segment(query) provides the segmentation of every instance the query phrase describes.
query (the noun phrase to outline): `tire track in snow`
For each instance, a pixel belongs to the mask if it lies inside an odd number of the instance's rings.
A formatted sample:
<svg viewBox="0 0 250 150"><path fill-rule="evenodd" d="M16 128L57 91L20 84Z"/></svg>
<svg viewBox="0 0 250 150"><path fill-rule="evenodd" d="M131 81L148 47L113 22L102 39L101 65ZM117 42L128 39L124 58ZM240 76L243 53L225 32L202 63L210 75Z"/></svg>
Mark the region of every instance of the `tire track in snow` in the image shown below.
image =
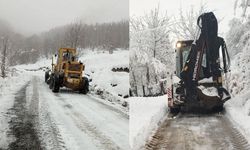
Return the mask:
<svg viewBox="0 0 250 150"><path fill-rule="evenodd" d="M48 111L48 105L42 100L41 102L39 99L39 95L37 83L37 77L33 77L31 81L30 81L17 92L15 97L14 106L8 112L12 115L9 124L10 127L9 136L14 136L16 140L9 144L9 148L7 149L13 150L22 149L41 150L39 149L57 150L66 149L58 129L56 125L50 115Z"/></svg>
<svg viewBox="0 0 250 150"><path fill-rule="evenodd" d="M36 120L36 126L39 133L39 137L41 141L42 146L46 149L49 150L61 150L66 149L62 138L58 129L54 121L51 117L49 112L48 111L48 105L43 99L40 101L37 83L38 81L37 77L33 77L32 83L33 89L30 106L30 111L34 113L33 114L37 113L39 114Z"/></svg>
<svg viewBox="0 0 250 150"><path fill-rule="evenodd" d="M87 116L88 114L81 113L81 109L86 109L83 108L73 101L72 102L68 99L74 98L79 99L85 98L90 99L89 101L95 105L98 105L107 110L116 114L115 116L119 115L119 116L123 118L128 118L119 111L113 108L113 109L109 108L112 106L108 106L94 99L94 103L90 101L94 98L87 96L82 97L79 93L66 89L61 89L59 93L52 93L48 88L46 84L39 78L39 83L42 83L44 86L44 90L41 90L40 98L47 98L46 102L52 107L50 109L55 107L52 105L56 105L54 110L50 110L53 118L57 116L53 116L60 112L62 116L56 119L57 126L63 134L62 134L65 141L65 145L70 146L75 143L75 149L85 148L89 145L94 149L104 149L102 150L109 149L113 150L124 149L128 149L120 146L124 144L114 142L117 140L112 139L112 135L110 138L108 133L104 132L96 126L101 125L99 124L97 125ZM52 98L48 101L48 96ZM83 101L79 101L81 106ZM87 112L90 109L87 107ZM90 107L93 107L91 103ZM68 135L66 138L64 135ZM82 139L85 142L81 142ZM86 145L81 145L85 143ZM119 132L116 134L120 134ZM87 138L86 140L83 138ZM95 110L92 111L95 112ZM112 129L107 130L113 130Z"/></svg>
<svg viewBox="0 0 250 150"><path fill-rule="evenodd" d="M82 115L73 109L73 106L69 103L65 101L63 97L59 96L56 92L55 96L57 96L64 104L64 108L68 110L71 113L68 113L71 118L77 127L79 129L93 139L94 139L97 145L95 145L101 149L113 150L117 150L122 149L111 140L110 139L110 138L105 135L97 129L94 124L90 123L87 118Z"/></svg>
<svg viewBox="0 0 250 150"><path fill-rule="evenodd" d="M174 119L167 119L158 129L153 136L149 138L149 139L145 145L142 149L150 150L167 149L185 149L189 150L202 149L210 149L231 150L237 149L244 150L249 150L250 148L248 141L242 135L232 124L224 115L214 115L210 116L200 115L202 116L194 115L191 116L187 115L181 115Z"/></svg>
<svg viewBox="0 0 250 150"><path fill-rule="evenodd" d="M119 150L120 148L112 141L98 130L94 125L89 122L88 122L86 118L80 114L76 112L74 112L71 114L70 115L77 126L80 130L84 132L91 137L99 142L97 146L101 149L114 150Z"/></svg>
<svg viewBox="0 0 250 150"><path fill-rule="evenodd" d="M100 104L104 106L108 109L117 113L118 113L127 119L129 119L129 115L121 110L111 105L113 105L113 104L109 102L108 102L105 100L100 100L101 98L96 95L92 94L94 93L90 93L86 95L90 98L88 99L91 99L95 101L95 102ZM73 91L70 89L60 89L60 92L71 94L80 94L77 92ZM58 93L55 93L55 96L60 97ZM63 101L65 100L61 98Z"/></svg>
<svg viewBox="0 0 250 150"><path fill-rule="evenodd" d="M222 121L223 125L224 123L225 129L229 134L231 142L233 145L234 149L247 150L249 150L250 149L250 145L249 143L242 134L238 131L236 127L234 127L228 118L224 117L223 116Z"/></svg>
<svg viewBox="0 0 250 150"><path fill-rule="evenodd" d="M41 144L39 140L39 138L35 129L35 115L34 115L30 112L26 106L26 90L30 83L29 81L28 83L19 90L16 94L14 104L13 106L9 111L12 115L11 119L9 123L10 129L10 135L12 135L15 137L15 141L9 144L9 148L7 148L11 150L24 149L34 149L38 150L42 149Z"/></svg>

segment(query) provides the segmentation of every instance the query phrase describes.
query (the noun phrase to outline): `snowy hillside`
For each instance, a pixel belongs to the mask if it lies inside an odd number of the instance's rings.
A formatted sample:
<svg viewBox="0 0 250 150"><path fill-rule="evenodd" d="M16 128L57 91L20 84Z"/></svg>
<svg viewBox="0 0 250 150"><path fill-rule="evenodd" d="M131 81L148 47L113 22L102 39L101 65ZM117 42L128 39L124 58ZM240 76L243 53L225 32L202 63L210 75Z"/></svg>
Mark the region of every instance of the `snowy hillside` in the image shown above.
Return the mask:
<svg viewBox="0 0 250 150"><path fill-rule="evenodd" d="M235 121L236 124L238 124L240 129L244 134L250 140L250 103L250 52L249 54L250 46L250 40L249 31L250 27L248 18L245 22L235 18L232 22L231 29L228 34L229 48L229 52L231 52L232 65L231 66L231 72L228 77L229 83L229 90L233 97L225 104L227 112L230 118ZM235 24L241 22L238 26ZM233 35L235 36L230 36Z"/></svg>
<svg viewBox="0 0 250 150"><path fill-rule="evenodd" d="M85 70L86 68L85 74L88 74L93 79L93 83L92 84L97 86L102 89L104 89L108 91L117 96L121 94L121 97L128 96L129 82L129 76L128 72L122 70L118 71L114 70L120 68L124 69L129 67L129 55L128 50L119 50L113 52L115 53L111 54L110 54L106 51L100 51L94 52L90 51L84 52L80 58L78 59L80 60L86 65Z"/></svg>

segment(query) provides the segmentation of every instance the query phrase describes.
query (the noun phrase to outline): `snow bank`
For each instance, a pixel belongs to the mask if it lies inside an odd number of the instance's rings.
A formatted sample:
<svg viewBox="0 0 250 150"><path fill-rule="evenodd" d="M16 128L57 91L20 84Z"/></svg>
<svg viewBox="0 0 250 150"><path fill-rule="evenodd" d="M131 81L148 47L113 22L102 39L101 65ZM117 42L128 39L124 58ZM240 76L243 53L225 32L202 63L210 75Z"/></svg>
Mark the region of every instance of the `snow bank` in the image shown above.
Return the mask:
<svg viewBox="0 0 250 150"><path fill-rule="evenodd" d="M148 138L155 132L158 127L159 124L163 119L166 115L168 111L167 110L167 97L165 94L164 96L156 97L135 97L129 98L130 104L130 117L129 130L129 134L130 146L134 149L138 149L142 147L145 143Z"/></svg>
<svg viewBox="0 0 250 150"><path fill-rule="evenodd" d="M98 88L104 89L108 91L114 95L118 96L118 94L122 96L122 97L128 95L129 83L129 74L126 72L113 72L112 69L114 68L121 67L128 68L129 66L129 51L127 50L120 50L116 51L115 50L113 54L111 54L110 55L108 51L92 51L86 50L86 52L79 58L86 66L85 70L86 69L85 73L89 75L92 79L92 85L97 85Z"/></svg>
<svg viewBox="0 0 250 150"><path fill-rule="evenodd" d="M232 20L231 29L228 34L229 51L232 57L231 73L229 73L228 78L228 85L229 91L232 96L232 99L225 103L226 113L228 116L236 125L246 138L250 141L250 84L250 52L249 54L250 46L250 33L249 18L247 18L245 22L240 21L236 19Z"/></svg>
<svg viewBox="0 0 250 150"><path fill-rule="evenodd" d="M51 66L52 60L50 59L43 58L39 59L36 63L30 64L26 64L18 65L11 68L15 68L19 70L26 71L24 70L29 71L41 69L47 67L51 68ZM44 75L43 73L42 75Z"/></svg>
<svg viewBox="0 0 250 150"><path fill-rule="evenodd" d="M250 140L250 92L247 92L247 93L235 97L230 100L226 103L225 102L226 113L229 118L235 123L237 128L243 133L248 140L249 142Z"/></svg>
<svg viewBox="0 0 250 150"><path fill-rule="evenodd" d="M228 82L229 91L232 96L232 100L231 98L225 105L226 113L228 116L236 125L235 125L248 140L249 142L250 140L250 91L249 93L250 87L250 78L249 80L250 72L250 56L249 52L250 46L250 41L249 39L249 43L245 45L245 48L234 57L232 64L231 70L232 70L228 77L229 83Z"/></svg>
<svg viewBox="0 0 250 150"><path fill-rule="evenodd" d="M104 99L109 101L113 104L118 106L122 111L128 112L128 102L126 98L129 96L129 75L128 70L124 70L119 68L129 69L129 50L116 50L111 54L107 51L102 50L94 51L84 49L81 53L80 60L86 65L85 70L85 74L89 75L92 80L91 85L91 90L94 94L99 95L99 98Z"/></svg>

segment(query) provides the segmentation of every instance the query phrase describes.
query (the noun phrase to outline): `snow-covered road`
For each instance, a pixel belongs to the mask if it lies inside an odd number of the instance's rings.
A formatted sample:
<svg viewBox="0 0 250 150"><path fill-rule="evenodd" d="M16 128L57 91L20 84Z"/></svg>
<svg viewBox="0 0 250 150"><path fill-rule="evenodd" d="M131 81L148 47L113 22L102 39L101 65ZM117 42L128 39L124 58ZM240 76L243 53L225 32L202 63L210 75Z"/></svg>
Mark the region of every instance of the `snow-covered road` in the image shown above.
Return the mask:
<svg viewBox="0 0 250 150"><path fill-rule="evenodd" d="M21 143L35 143L37 146L37 138L40 145L40 147L48 149L88 149L93 150L98 149L122 149L126 150L129 149L128 138L128 116L117 109L103 103L89 95L83 95L63 88L59 93L53 93L43 81L42 77L33 76L30 81L17 92L13 108L9 110L12 117L10 122L11 132L16 139L10 144L12 149L17 148L24 145ZM28 131L33 132L33 133L22 131L26 135L22 136L18 136L17 130L32 129ZM31 146L32 149L32 144L27 144L24 146ZM34 137L32 138L25 138L27 137ZM31 141L25 141L31 139Z"/></svg>
<svg viewBox="0 0 250 150"><path fill-rule="evenodd" d="M167 119L161 125L153 136L152 136L143 149L153 150L162 149L166 149L177 150L181 149L192 150L200 150L205 149L203 150L211 149L232 150L236 149L247 150L250 148L248 142L244 137L231 122L227 117L222 114L202 115L182 114L176 117L178 118L171 119Z"/></svg>

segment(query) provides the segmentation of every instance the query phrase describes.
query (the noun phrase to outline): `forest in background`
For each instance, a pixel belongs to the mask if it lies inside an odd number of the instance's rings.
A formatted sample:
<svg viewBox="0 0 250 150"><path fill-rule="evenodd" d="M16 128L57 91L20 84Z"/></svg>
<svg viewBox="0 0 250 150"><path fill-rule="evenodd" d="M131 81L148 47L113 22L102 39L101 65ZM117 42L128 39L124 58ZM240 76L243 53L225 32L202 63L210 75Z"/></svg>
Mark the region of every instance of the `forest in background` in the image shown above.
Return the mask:
<svg viewBox="0 0 250 150"><path fill-rule="evenodd" d="M0 19L0 48L1 52L0 56L1 60L1 68L8 66L15 65L19 64L32 63L36 62L40 57L44 57L49 58L51 54L55 54L59 47L65 47L79 48L83 49L85 48L96 49L107 49L105 50L120 48L124 49L128 49L129 45L129 24L128 20L122 20L118 22L101 23L91 24L85 24L80 21L76 21L70 24L62 26L56 27L48 31L39 34L35 34L31 36L25 36L15 31L8 22Z"/></svg>

